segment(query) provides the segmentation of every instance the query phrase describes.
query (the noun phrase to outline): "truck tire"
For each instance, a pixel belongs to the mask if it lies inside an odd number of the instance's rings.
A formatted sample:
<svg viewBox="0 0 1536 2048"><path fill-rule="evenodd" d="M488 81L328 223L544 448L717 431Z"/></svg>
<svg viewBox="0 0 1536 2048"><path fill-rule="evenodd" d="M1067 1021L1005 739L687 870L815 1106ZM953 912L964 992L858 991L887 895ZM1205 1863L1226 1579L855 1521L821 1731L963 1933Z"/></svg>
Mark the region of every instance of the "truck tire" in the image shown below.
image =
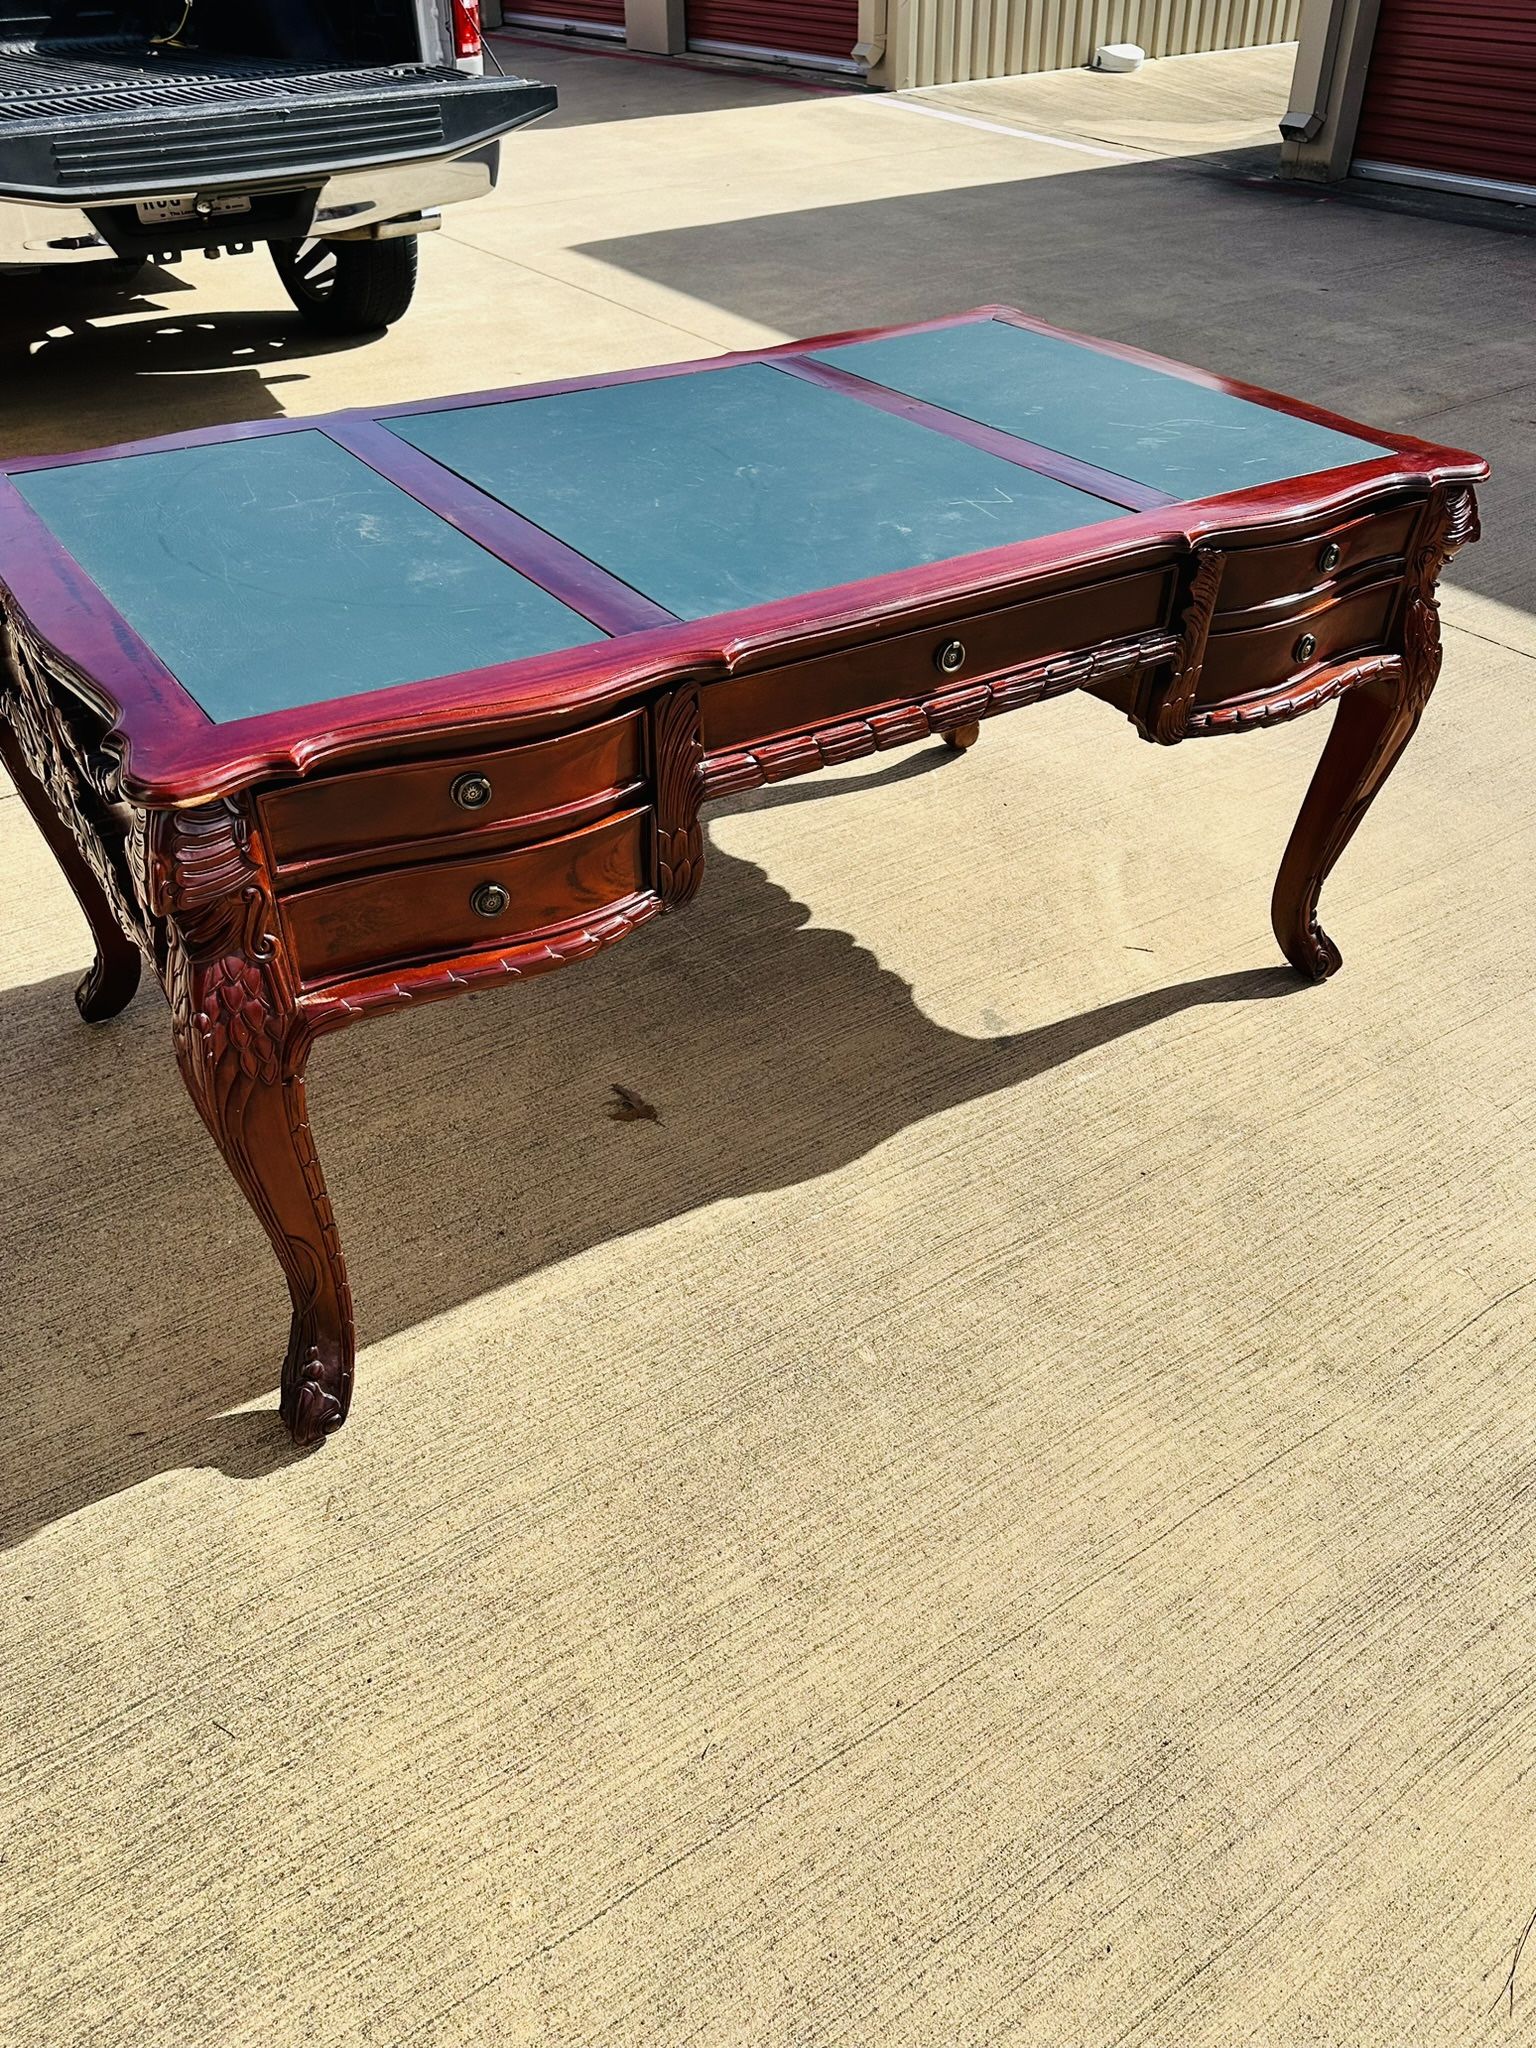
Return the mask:
<svg viewBox="0 0 1536 2048"><path fill-rule="evenodd" d="M313 239L302 242L273 242L270 247L280 281L307 325L320 332L333 335L365 334L386 328L403 316L412 301L417 275L416 237L407 236L385 241L348 243Z"/></svg>

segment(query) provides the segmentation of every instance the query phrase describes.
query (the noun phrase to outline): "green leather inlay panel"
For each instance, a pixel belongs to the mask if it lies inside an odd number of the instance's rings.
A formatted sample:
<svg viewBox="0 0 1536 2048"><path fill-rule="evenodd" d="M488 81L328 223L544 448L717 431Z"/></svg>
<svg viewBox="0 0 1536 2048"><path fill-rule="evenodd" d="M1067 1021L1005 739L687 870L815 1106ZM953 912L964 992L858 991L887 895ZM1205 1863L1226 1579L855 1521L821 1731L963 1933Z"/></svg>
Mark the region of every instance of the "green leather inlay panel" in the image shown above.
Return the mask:
<svg viewBox="0 0 1536 2048"><path fill-rule="evenodd" d="M319 432L307 430L33 472L15 478L16 487L119 612L216 723L603 641L600 629L470 540Z"/></svg>
<svg viewBox="0 0 1536 2048"><path fill-rule="evenodd" d="M811 358L1186 500L1371 460L1391 451L1382 446L1077 343L991 320L811 351Z"/></svg>
<svg viewBox="0 0 1536 2048"><path fill-rule="evenodd" d="M499 401L383 421L393 432L682 618L698 618L1120 517L1123 508L766 365L755 364L522 400Z"/></svg>

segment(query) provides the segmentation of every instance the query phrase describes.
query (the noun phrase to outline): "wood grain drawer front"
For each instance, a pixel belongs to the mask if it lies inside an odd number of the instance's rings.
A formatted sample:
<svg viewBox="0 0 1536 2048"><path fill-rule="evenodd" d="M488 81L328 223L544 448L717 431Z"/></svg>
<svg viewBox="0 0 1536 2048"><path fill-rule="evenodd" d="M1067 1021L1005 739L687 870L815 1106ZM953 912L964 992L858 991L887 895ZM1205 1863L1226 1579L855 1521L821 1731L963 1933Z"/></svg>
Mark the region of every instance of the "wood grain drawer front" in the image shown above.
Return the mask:
<svg viewBox="0 0 1536 2048"><path fill-rule="evenodd" d="M1241 610L1286 596L1318 589L1373 562L1383 562L1403 557L1422 507L1412 502L1323 529L1306 539L1273 547L1235 548L1227 553L1218 602L1221 613Z"/></svg>
<svg viewBox="0 0 1536 2048"><path fill-rule="evenodd" d="M396 868L293 892L280 905L303 978L310 983L422 959L492 949L611 905L648 886L652 813L635 809L547 842L464 859Z"/></svg>
<svg viewBox="0 0 1536 2048"><path fill-rule="evenodd" d="M1200 705L1251 694L1284 684L1294 677L1354 653L1382 647L1402 586L1395 578L1265 627L1231 631L1214 630L1208 642L1196 700Z"/></svg>
<svg viewBox="0 0 1536 2048"><path fill-rule="evenodd" d="M550 837L549 814L574 811L597 814L635 796L644 770L640 715L628 714L591 727L524 744L333 776L266 794L262 814L272 858L282 867L501 828L498 836Z"/></svg>
<svg viewBox="0 0 1536 2048"><path fill-rule="evenodd" d="M1167 624L1172 598L1172 568L1158 568L960 619L708 686L701 695L705 747L717 751L815 726L841 716L941 694L1036 659L1092 647L1108 640L1154 631Z"/></svg>

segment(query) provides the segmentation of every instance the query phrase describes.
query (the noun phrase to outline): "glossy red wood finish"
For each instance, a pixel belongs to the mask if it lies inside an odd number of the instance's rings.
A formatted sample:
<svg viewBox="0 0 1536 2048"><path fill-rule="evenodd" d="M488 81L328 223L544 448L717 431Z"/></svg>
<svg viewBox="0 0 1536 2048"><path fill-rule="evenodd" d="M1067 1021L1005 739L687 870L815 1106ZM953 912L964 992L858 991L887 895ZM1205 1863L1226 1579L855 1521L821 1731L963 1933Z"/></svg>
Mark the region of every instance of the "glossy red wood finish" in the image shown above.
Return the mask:
<svg viewBox="0 0 1536 2048"><path fill-rule="evenodd" d="M1404 500L1387 511L1329 523L1326 535L1272 547L1247 546L1229 551L1222 589L1222 609L1230 613L1275 602L1276 598L1325 587L1340 580L1362 564L1403 558L1418 516L1418 502Z"/></svg>
<svg viewBox="0 0 1536 2048"><path fill-rule="evenodd" d="M704 800L933 735L963 751L986 718L1077 688L1107 701L1155 742L1253 729L1338 700L1336 723L1279 871L1272 920L1286 957L1316 979L1339 963L1315 915L1320 887L1414 730L1440 669L1434 583L1447 558L1475 535L1479 458L1393 436L1111 343L1085 345L1390 445L1379 459L1192 504L1149 503L1145 489L799 358L847 337L481 397L508 399L770 361L1087 489L1114 484L1132 508L1103 524L700 621L681 621L390 435L378 421L474 400L203 431L139 445L163 449L294 430L323 431L614 637L582 649L215 726L99 594L7 481L0 479L0 709L5 757L86 910L99 950L81 1008L99 1018L129 999L141 947L169 992L178 1057L195 1103L273 1242L293 1299L281 1406L297 1439L311 1442L345 1419L355 1340L345 1267L304 1105L303 1070L314 1037L379 1011L526 978L609 945L700 886ZM997 317L1053 332L1004 308L958 318ZM0 465L15 475L58 458Z"/></svg>
<svg viewBox="0 0 1536 2048"><path fill-rule="evenodd" d="M1158 631L1170 617L1176 573L1171 563L1132 575L1104 578L1094 583L1091 619L1081 589L1071 589L992 609L953 608L916 632L892 635L708 684L702 692L705 743L713 751L817 725L832 717L972 686L1051 653ZM946 670L939 664L944 649L960 649L959 666Z"/></svg>
<svg viewBox="0 0 1536 2048"><path fill-rule="evenodd" d="M1388 445L1382 458L1222 497L1126 513L1124 519L703 620L628 632L599 650L580 649L215 726L172 682L179 709L167 701L167 672L151 657L115 660L104 677L92 660L102 632L121 633L121 622L6 482L0 481L0 593L8 587L35 634L65 664L93 680L115 709L112 747L121 756L123 793L144 805L183 804L230 792L265 775L306 771L345 752L362 755L398 744L400 733L501 722L510 730L539 731L567 714L631 698L681 672L709 678L871 635L935 605L964 604L1057 571L1085 571L1144 546L1186 551L1206 536L1276 522L1324 521L1393 487L1424 488L1428 480L1476 482L1487 470L1479 457L1363 427L1322 410L1127 347L1073 335L1083 345ZM338 439L348 440L371 422L475 404L715 371L874 337L859 330L715 358L322 417L203 429L65 458L39 456L0 464L4 478L61 463L335 426ZM995 316L1044 333L1063 332L1008 308L993 307L887 332L922 332ZM520 568L581 611L581 596L559 587L548 551Z"/></svg>
<svg viewBox="0 0 1536 2048"><path fill-rule="evenodd" d="M398 850L402 859L420 858L419 844L490 833L518 839L557 836L562 816L591 805L611 809L639 791L645 756L641 715L633 713L525 745L445 753L387 769L372 769L287 785L261 796L259 813L278 873L336 858ZM461 784L484 783L486 794L474 788L465 804Z"/></svg>
<svg viewBox="0 0 1536 2048"><path fill-rule="evenodd" d="M648 885L650 812L633 810L521 847L480 846L460 858L408 865L317 885L281 897L280 910L301 983L307 988L387 963L403 965L500 945L605 909ZM476 892L489 887L499 890L503 907L491 913L476 909Z"/></svg>
<svg viewBox="0 0 1536 2048"><path fill-rule="evenodd" d="M1255 620L1254 612L1239 613L1237 622L1219 612L1213 622L1194 702L1205 705L1239 694L1281 687L1292 679L1334 663L1358 649L1380 643L1397 606L1401 588L1401 561L1384 573L1363 572L1369 580L1357 588L1315 596L1302 608L1285 607L1281 617Z"/></svg>

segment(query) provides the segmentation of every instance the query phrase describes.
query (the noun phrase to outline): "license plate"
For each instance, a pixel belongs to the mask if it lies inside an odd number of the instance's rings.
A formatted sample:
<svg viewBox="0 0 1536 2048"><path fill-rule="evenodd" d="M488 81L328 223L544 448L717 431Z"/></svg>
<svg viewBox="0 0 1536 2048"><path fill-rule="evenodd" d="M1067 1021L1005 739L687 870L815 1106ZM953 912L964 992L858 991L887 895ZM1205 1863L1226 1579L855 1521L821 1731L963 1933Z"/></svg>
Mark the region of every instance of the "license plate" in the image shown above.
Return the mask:
<svg viewBox="0 0 1536 2048"><path fill-rule="evenodd" d="M139 223L148 226L250 213L252 205L251 197L244 195L233 195L205 198L200 205L193 195L138 201L136 211Z"/></svg>

